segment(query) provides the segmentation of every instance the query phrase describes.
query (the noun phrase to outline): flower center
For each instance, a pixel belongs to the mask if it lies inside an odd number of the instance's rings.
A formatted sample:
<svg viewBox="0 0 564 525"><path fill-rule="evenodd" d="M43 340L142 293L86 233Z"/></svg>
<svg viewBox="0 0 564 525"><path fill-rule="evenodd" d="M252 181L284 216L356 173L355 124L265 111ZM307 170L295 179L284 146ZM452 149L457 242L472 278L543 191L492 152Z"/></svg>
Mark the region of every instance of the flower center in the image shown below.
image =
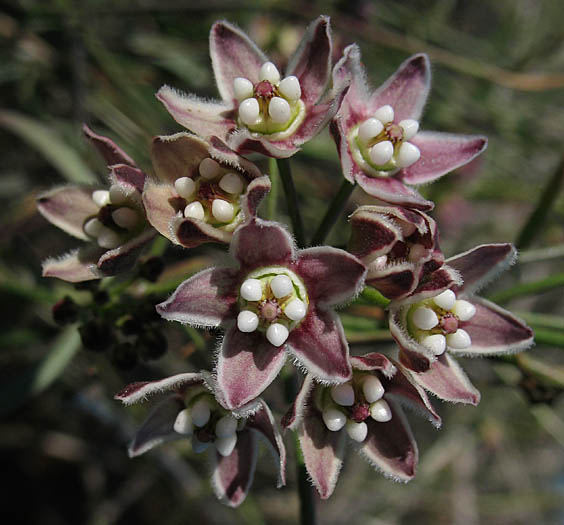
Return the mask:
<svg viewBox="0 0 564 525"><path fill-rule="evenodd" d="M276 88L267 80L263 80L256 85L254 89L254 93L256 97L267 98L269 99L276 95Z"/></svg>
<svg viewBox="0 0 564 525"><path fill-rule="evenodd" d="M306 316L309 302L306 289L302 281L295 273L284 267L266 267L255 270L245 278L240 287L239 302L241 309L237 318L237 326L240 331L248 333L258 330L264 332L267 339L271 344L278 347L285 343L290 333L302 320Z"/></svg>

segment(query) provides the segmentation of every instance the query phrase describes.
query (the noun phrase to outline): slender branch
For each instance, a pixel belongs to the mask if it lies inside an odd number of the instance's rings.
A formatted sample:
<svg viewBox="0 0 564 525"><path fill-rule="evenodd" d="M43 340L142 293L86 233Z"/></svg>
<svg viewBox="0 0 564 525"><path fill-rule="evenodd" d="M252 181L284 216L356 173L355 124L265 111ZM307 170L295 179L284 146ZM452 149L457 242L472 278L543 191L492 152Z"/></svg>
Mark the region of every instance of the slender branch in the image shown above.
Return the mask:
<svg viewBox="0 0 564 525"><path fill-rule="evenodd" d="M519 284L507 289L488 296L491 301L498 303L504 303L510 300L518 297L540 293L564 286L564 273L559 273L537 281Z"/></svg>
<svg viewBox="0 0 564 525"><path fill-rule="evenodd" d="M289 159L277 159L277 164L281 181L286 197L287 205L294 232L298 246L302 248L305 247L305 238L302 219L298 203L298 198L292 177L290 166Z"/></svg>
<svg viewBox="0 0 564 525"><path fill-rule="evenodd" d="M277 212L277 205L279 194L279 183L280 179L276 160L272 158L269 161L269 173L271 184L271 189L268 196L267 200L267 204L266 215L269 220L275 220Z"/></svg>
<svg viewBox="0 0 564 525"><path fill-rule="evenodd" d="M296 433L294 437L296 460L296 465L298 485L298 492L300 500L300 523L303 525L315 525L316 521L315 504L313 492L313 488L310 483L305 465L305 463L297 435Z"/></svg>

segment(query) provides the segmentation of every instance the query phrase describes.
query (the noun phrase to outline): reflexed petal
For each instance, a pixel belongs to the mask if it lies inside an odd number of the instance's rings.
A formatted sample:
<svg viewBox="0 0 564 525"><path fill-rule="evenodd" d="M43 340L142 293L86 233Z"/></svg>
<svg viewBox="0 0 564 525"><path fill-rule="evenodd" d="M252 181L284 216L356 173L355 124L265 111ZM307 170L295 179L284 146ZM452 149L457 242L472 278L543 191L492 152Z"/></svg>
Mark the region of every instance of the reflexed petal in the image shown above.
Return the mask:
<svg viewBox="0 0 564 525"><path fill-rule="evenodd" d="M265 175L251 181L245 193L241 198L241 207L243 211L244 217L246 219L256 216L257 209L265 195L271 190L271 183L269 177Z"/></svg>
<svg viewBox="0 0 564 525"><path fill-rule="evenodd" d="M410 295L401 301L404 304L412 304L438 295L444 291L462 283L462 279L457 271L445 264L437 270L427 275L424 279Z"/></svg>
<svg viewBox="0 0 564 525"><path fill-rule="evenodd" d="M95 133L85 124L83 124L82 129L86 137L96 148L105 161L108 166L119 164L126 164L135 167L136 165L134 161L118 146L110 139L104 136Z"/></svg>
<svg viewBox="0 0 564 525"><path fill-rule="evenodd" d="M187 248L192 248L208 242L223 243L228 244L232 238L232 233L217 228L201 220L190 218L175 217L171 222L170 227L173 242L181 245Z"/></svg>
<svg viewBox="0 0 564 525"><path fill-rule="evenodd" d="M389 253L393 246L403 237L400 227L388 217L382 213L379 213L372 208L385 209L384 207L362 206L355 211L350 217L351 229L351 233L348 248L351 253L360 258L368 257L372 258Z"/></svg>
<svg viewBox="0 0 564 525"><path fill-rule="evenodd" d="M61 279L65 281L74 283L103 278L103 274L95 267L102 250L95 248L88 248L90 249L75 250L61 257L46 259L42 264L42 275L45 277L53 277Z"/></svg>
<svg viewBox="0 0 564 525"><path fill-rule="evenodd" d="M413 292L418 283L418 275L419 269L414 263L404 262L388 266L382 269L377 268L373 270L372 265L368 264L368 271L366 279L366 283L379 291L387 298L393 300L403 299Z"/></svg>
<svg viewBox="0 0 564 525"><path fill-rule="evenodd" d="M140 193L143 191L146 177L144 173L139 169L125 164L112 165L110 169L110 183L117 183L121 185L128 191L137 191Z"/></svg>
<svg viewBox="0 0 564 525"><path fill-rule="evenodd" d="M106 252L99 258L97 266L105 275L114 275L131 270L136 260L148 242L152 240L156 233L154 229L150 228L140 234L119 247Z"/></svg>
<svg viewBox="0 0 564 525"><path fill-rule="evenodd" d="M229 166L244 174L249 178L259 178L262 174L259 168L252 162L237 154L235 151L228 147L226 143L216 136L212 136L208 138L210 145L209 150L212 157L219 162Z"/></svg>
<svg viewBox="0 0 564 525"><path fill-rule="evenodd" d="M401 362L406 366L414 370L425 370L429 367L430 363L437 358L430 350L413 339L408 333L405 324L404 313L398 308L391 306L389 316L389 326L391 335L396 341L401 349L400 356Z"/></svg>
<svg viewBox="0 0 564 525"><path fill-rule="evenodd" d="M306 404L308 401L311 391L315 385L314 379L311 374L307 374L294 401L282 419L281 424L286 429L296 430L297 426L302 420L304 417L306 409Z"/></svg>
<svg viewBox="0 0 564 525"><path fill-rule="evenodd" d="M382 354L373 352L360 356L351 356L351 363L354 369L365 371L379 371L386 377L390 378L398 371L392 361Z"/></svg>
<svg viewBox="0 0 564 525"><path fill-rule="evenodd" d="M176 242L176 236L171 227L171 221L177 215L172 203L176 197L174 187L168 184L164 184L158 185L148 181L145 191L143 193L143 202L145 209L148 222L161 234L173 242Z"/></svg>
<svg viewBox="0 0 564 525"><path fill-rule="evenodd" d="M152 142L151 155L154 170L158 179L164 182L174 183L177 178L186 177L195 178L199 174L198 170L200 162L205 158L210 156L208 150L209 146L205 141L196 136L185 133L177 133L176 135L155 137Z"/></svg>

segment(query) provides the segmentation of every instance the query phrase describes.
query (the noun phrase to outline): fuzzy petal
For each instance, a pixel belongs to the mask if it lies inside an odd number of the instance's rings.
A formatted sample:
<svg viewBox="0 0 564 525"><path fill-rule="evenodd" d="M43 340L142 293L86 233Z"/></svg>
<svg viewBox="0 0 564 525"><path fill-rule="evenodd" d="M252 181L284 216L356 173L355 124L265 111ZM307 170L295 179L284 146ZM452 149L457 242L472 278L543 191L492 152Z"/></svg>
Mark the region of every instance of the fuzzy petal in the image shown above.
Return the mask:
<svg viewBox="0 0 564 525"><path fill-rule="evenodd" d="M350 216L351 232L348 248L351 253L360 258L369 257L374 258L389 253L393 247L403 236L398 224L394 222L385 214L372 209L372 208L385 209L384 207L363 206L359 208Z"/></svg>
<svg viewBox="0 0 564 525"><path fill-rule="evenodd" d="M175 217L170 224L171 235L174 242L187 248L193 248L205 243L223 243L228 244L232 238L232 233L217 228L201 220L191 218Z"/></svg>
<svg viewBox="0 0 564 525"><path fill-rule="evenodd" d="M396 374L397 370L395 364L382 354L373 352L375 353L370 353L360 356L351 356L351 363L354 369L364 371L380 371L385 377L390 378Z"/></svg>
<svg viewBox="0 0 564 525"><path fill-rule="evenodd" d="M412 304L435 296L441 293L447 289L454 288L462 283L462 278L457 271L445 264L440 268L427 276L425 278L409 296L400 301L404 304Z"/></svg>
<svg viewBox="0 0 564 525"><path fill-rule="evenodd" d="M154 229L149 228L124 244L112 250L105 252L100 258L97 263L98 269L102 271L105 275L114 275L131 270L135 262L147 243L153 239L156 233Z"/></svg>
<svg viewBox="0 0 564 525"><path fill-rule="evenodd" d="M423 131L417 134L410 142L419 148L421 155L420 159L411 166L400 171L399 175L405 183L417 185L431 182L448 173L468 163L487 148L487 138L482 136L469 136L445 133Z"/></svg>
<svg viewBox="0 0 564 525"><path fill-rule="evenodd" d="M126 164L133 167L136 166L135 162L118 146L110 139L104 136L95 133L85 124L83 124L82 129L85 136L96 148L105 161L108 166L119 164Z"/></svg>
<svg viewBox="0 0 564 525"><path fill-rule="evenodd" d="M222 164L234 168L245 175L247 179L252 179L260 177L262 174L259 168L252 162L237 154L235 151L228 147L226 143L216 136L211 136L209 139L209 152L212 158L213 158Z"/></svg>
<svg viewBox="0 0 564 525"><path fill-rule="evenodd" d="M307 374L294 401L286 413L282 418L281 423L284 429L296 430L298 425L300 424L307 412L307 404L309 401L310 394L315 385L314 377L310 374Z"/></svg>
<svg viewBox="0 0 564 525"><path fill-rule="evenodd" d="M403 299L412 293L418 284L417 267L413 263L407 262L403 262L388 266L382 269L372 270L371 265L368 266L368 271L366 283L376 289L389 299L394 300Z"/></svg>
<svg viewBox="0 0 564 525"><path fill-rule="evenodd" d="M271 188L270 178L266 175L253 180L249 185L245 193L241 198L241 206L245 220L256 216L258 207Z"/></svg>
<svg viewBox="0 0 564 525"><path fill-rule="evenodd" d="M176 236L171 226L171 222L177 215L175 211L174 202L177 197L173 187L168 184L155 184L149 181L143 194L143 202L145 209L148 222L162 235L173 242L177 242Z"/></svg>
<svg viewBox="0 0 564 525"><path fill-rule="evenodd" d="M124 164L119 164L111 166L110 177L111 181L120 184L128 189L141 193L143 192L146 176L140 169Z"/></svg>
<svg viewBox="0 0 564 525"><path fill-rule="evenodd" d="M96 263L102 251L95 248L89 248L87 249L75 250L61 257L55 258L49 258L42 263L42 275L45 277L53 277L61 279L65 281L74 283L97 279L104 276L96 267Z"/></svg>
<svg viewBox="0 0 564 525"><path fill-rule="evenodd" d="M182 283L168 300L156 306L157 311L163 318L197 326L216 327L226 319L234 315L233 308L237 300L237 288L234 271L227 268L209 268L198 273Z"/></svg>

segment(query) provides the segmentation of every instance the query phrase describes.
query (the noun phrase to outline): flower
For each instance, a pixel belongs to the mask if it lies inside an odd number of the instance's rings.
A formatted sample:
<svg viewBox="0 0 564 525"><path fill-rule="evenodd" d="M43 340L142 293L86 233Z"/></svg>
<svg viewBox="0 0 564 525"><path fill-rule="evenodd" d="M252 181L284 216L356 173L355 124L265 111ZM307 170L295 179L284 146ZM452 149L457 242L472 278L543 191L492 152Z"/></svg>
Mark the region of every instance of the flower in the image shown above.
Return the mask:
<svg viewBox="0 0 564 525"><path fill-rule="evenodd" d="M403 411L398 402L424 412L437 428L442 421L433 408L425 392L384 355L376 353L370 353L363 356L351 357L353 375L351 381L335 386L315 385L311 375L307 376L292 406L281 422L285 428L297 430L306 468L321 497L325 499L331 496L335 487L343 460L346 436L358 447L361 454L370 464L392 479L406 482L414 477L418 456L418 449Z"/></svg>
<svg viewBox="0 0 564 525"><path fill-rule="evenodd" d="M398 206L361 206L350 216L351 234L349 242L349 251L359 258L368 268L366 283L375 288L392 301L407 297L434 272L443 266L444 257L439 247L437 225L431 217L419 210L403 208Z"/></svg>
<svg viewBox="0 0 564 525"><path fill-rule="evenodd" d="M129 270L144 247L155 236L155 230L147 223L141 197L146 175L137 168L132 159L108 138L94 134L86 125L82 128L86 136L98 150L108 164L110 186L108 190L96 189L71 185L58 187L39 196L37 203L38 210L46 219L72 236L91 243L88 247L77 249L59 258L50 258L43 262L43 276L56 277L72 283L95 279Z"/></svg>
<svg viewBox="0 0 564 525"><path fill-rule="evenodd" d="M425 210L433 209L433 203L424 199L408 185L418 185L431 182L443 175L469 162L486 148L487 139L483 137L419 131L419 120L430 88L430 67L428 57L424 54L414 55L403 63L391 78L372 93L366 82L365 71L361 65L359 47L353 44L345 49L343 60L337 65L334 75L337 79L353 75L350 87L336 116L331 123L330 128L338 149L344 176L351 183L357 182L368 194L388 203Z"/></svg>
<svg viewBox="0 0 564 525"><path fill-rule="evenodd" d="M227 409L237 409L258 396L275 378L285 362L285 349L319 380L334 383L349 380L351 373L348 346L339 317L332 310L333 306L349 299L359 292L363 284L365 268L354 256L342 250L329 247L319 247L296 251L292 237L279 224L252 218L249 222L237 229L230 244L230 252L238 267L213 267L197 274L181 284L169 299L157 306L157 310L164 318L203 327L224 327L225 335L219 349L216 370L218 398Z"/></svg>
<svg viewBox="0 0 564 525"><path fill-rule="evenodd" d="M331 61L332 47L328 17L321 16L309 26L294 55L290 59L283 79L277 68L245 33L226 21L218 21L212 26L210 34L210 53L218 90L223 100L209 102L192 95L182 94L167 86L163 86L156 95L177 122L200 136L214 135L224 139L231 148L240 153L257 152L276 158L290 157L306 142L320 132L337 111L349 79L345 74L327 90L331 77Z"/></svg>
<svg viewBox="0 0 564 525"><path fill-rule="evenodd" d="M478 289L515 261L516 249L508 243L482 245L446 260L446 264L462 276L465 282L436 290L434 294L409 303L401 302L391 304L390 311L390 329L400 348L400 361L408 369L412 370L414 379L423 387L443 400L475 404L479 403L479 393L472 385L459 365L451 355L480 356L506 354L525 350L533 344L533 332L525 323L506 310L489 301L472 295Z"/></svg>
<svg viewBox="0 0 564 525"><path fill-rule="evenodd" d="M261 176L260 170L251 162L233 152L218 137L212 137L207 141L185 132L174 135L157 137L153 140L152 157L156 180L147 179L143 198L148 220L157 231L175 243L190 248L205 242L229 243L234 229L248 217L255 215L257 206L270 188L269 176Z"/></svg>
<svg viewBox="0 0 564 525"><path fill-rule="evenodd" d="M143 401L153 394L166 392L170 394L153 409L136 434L129 447L130 457L138 456L164 442L191 437L193 451L199 453L210 448L212 463L212 484L217 497L223 502L233 507L240 505L246 497L254 476L258 450L258 438L262 439L270 448L277 460L279 472L278 487L285 485L285 470L286 454L284 445L269 408L262 399L258 399L242 412L230 412L219 406L207 386L211 383L208 373L183 373L157 381L131 383L114 397L127 405Z"/></svg>

